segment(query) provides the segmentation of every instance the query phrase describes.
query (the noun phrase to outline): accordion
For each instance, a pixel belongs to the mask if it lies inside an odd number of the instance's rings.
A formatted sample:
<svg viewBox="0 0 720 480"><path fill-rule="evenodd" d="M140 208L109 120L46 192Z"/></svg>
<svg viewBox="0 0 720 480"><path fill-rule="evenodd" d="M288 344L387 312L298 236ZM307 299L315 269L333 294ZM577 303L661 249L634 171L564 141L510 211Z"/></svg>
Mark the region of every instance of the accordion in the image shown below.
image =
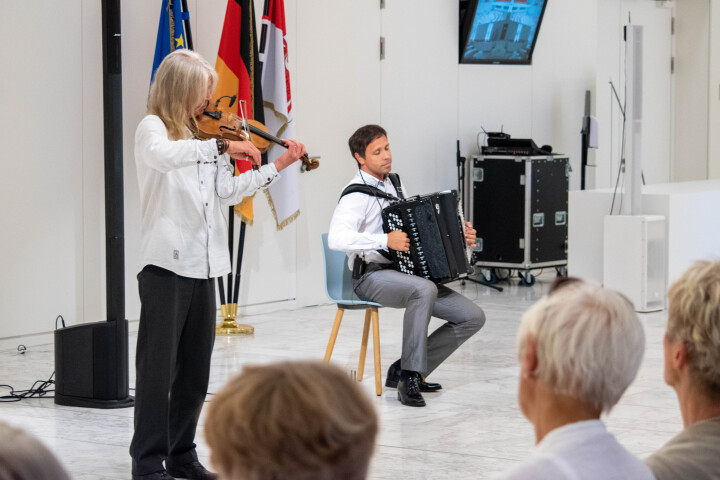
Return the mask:
<svg viewBox="0 0 720 480"><path fill-rule="evenodd" d="M405 231L410 241L410 252L390 250L395 269L401 272L425 278L436 283L445 283L465 277L473 271L467 256L467 249L464 236L464 222L462 212L459 206L455 190L412 197L390 205L382 210L383 229L386 233L396 230Z"/></svg>

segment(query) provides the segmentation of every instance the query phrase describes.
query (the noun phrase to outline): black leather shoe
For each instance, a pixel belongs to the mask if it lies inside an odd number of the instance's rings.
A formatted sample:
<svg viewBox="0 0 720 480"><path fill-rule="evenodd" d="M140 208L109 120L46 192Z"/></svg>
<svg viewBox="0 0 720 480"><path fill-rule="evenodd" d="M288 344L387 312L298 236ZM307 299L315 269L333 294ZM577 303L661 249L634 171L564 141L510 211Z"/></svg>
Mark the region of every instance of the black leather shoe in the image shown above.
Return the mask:
<svg viewBox="0 0 720 480"><path fill-rule="evenodd" d="M168 474L164 469L159 471L144 475L132 475L132 480L173 480L173 477Z"/></svg>
<svg viewBox="0 0 720 480"><path fill-rule="evenodd" d="M398 383L398 398L403 405L417 407L422 407L426 405L425 401L420 392L419 385L421 378L419 374L415 372L406 372L404 370Z"/></svg>
<svg viewBox="0 0 720 480"><path fill-rule="evenodd" d="M391 388L397 388L400 377L401 368L400 367L400 360L398 360L389 367L386 378L385 386ZM421 379L419 385L420 392L435 392L443 389L440 383L426 382L426 381Z"/></svg>
<svg viewBox="0 0 720 480"><path fill-rule="evenodd" d="M194 461L179 467L167 467L166 469L168 474L177 479L198 480L214 480L218 478L218 475L207 470L203 465L196 461Z"/></svg>

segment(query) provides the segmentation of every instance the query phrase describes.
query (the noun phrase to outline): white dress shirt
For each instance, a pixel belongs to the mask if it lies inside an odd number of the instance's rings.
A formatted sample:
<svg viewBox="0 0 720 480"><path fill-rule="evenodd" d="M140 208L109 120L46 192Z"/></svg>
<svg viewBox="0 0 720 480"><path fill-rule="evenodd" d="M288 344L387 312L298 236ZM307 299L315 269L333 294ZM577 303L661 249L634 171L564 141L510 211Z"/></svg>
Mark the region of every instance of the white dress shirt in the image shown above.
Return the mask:
<svg viewBox="0 0 720 480"><path fill-rule="evenodd" d="M607 430L603 422L599 420L588 420L569 424L552 430L536 446L530 456L516 467L498 477L498 479L517 480L523 479L552 480L654 480L654 476L645 463L628 452Z"/></svg>
<svg viewBox="0 0 720 480"><path fill-rule="evenodd" d="M135 137L135 159L140 193L142 217L141 234L141 269L147 265L154 265L171 271L181 276L193 278L213 278L231 272L228 244L227 221L224 214L227 206L239 203L244 195L250 195L259 189L268 187L279 175L273 163L236 176L228 155L219 155L216 140L203 141L195 139L169 140L167 130L161 119L154 115L147 115L138 125Z"/></svg>
<svg viewBox="0 0 720 480"><path fill-rule="evenodd" d="M387 234L383 232L382 209L391 204L388 200L359 192L355 192L343 196L336 207L330 225L328 239L329 249L347 252L349 268L352 269L355 256L362 255L367 263L390 263L392 262L376 251L380 249L387 250ZM382 181L371 175L360 170L343 189L352 184L366 184L394 196L398 196L396 190L388 178ZM406 187L401 182L404 192Z"/></svg>

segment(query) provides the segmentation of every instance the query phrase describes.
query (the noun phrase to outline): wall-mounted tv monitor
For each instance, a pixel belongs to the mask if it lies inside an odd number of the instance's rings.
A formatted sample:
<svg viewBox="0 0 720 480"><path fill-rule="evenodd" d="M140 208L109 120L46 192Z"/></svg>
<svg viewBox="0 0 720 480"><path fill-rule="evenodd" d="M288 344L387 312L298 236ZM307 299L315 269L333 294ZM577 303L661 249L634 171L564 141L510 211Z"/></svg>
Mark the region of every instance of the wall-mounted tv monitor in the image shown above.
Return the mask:
<svg viewBox="0 0 720 480"><path fill-rule="evenodd" d="M460 63L495 64L530 64L547 0L467 0L460 2Z"/></svg>

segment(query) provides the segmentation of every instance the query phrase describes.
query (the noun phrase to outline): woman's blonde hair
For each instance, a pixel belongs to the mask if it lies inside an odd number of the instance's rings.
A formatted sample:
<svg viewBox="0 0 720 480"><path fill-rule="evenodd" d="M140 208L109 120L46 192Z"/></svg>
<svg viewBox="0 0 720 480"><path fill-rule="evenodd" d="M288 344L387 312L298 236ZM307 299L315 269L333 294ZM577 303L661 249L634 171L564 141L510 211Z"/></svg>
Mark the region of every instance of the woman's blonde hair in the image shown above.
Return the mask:
<svg viewBox="0 0 720 480"><path fill-rule="evenodd" d="M712 398L720 398L720 262L696 261L670 288L668 294L669 301L667 331L668 339L674 341L679 339L683 340L688 351L690 369L703 392Z"/></svg>
<svg viewBox="0 0 720 480"><path fill-rule="evenodd" d="M169 138L175 140L189 137L188 129L195 122L194 115L195 110L205 102L208 89L213 92L217 83L217 74L207 61L194 51L185 49L178 49L165 57L158 68L150 88L147 113L157 115L164 123L168 131Z"/></svg>
<svg viewBox="0 0 720 480"><path fill-rule="evenodd" d="M518 352L522 359L529 337L537 341L537 378L545 382L555 393L572 397L604 412L609 412L636 376L644 353L645 339L643 328L629 300L620 293L576 279L542 298L523 315L518 334Z"/></svg>
<svg viewBox="0 0 720 480"><path fill-rule="evenodd" d="M345 372L325 362L301 361L279 363L263 366L247 366L214 397L210 404L205 424L205 436L211 451L211 462L224 479L263 480L267 479L326 480L336 479L355 480L365 479L378 428L377 416L367 395Z"/></svg>
<svg viewBox="0 0 720 480"><path fill-rule="evenodd" d="M0 480L69 480L70 478L66 471L54 455L37 439L26 432L0 421Z"/></svg>

